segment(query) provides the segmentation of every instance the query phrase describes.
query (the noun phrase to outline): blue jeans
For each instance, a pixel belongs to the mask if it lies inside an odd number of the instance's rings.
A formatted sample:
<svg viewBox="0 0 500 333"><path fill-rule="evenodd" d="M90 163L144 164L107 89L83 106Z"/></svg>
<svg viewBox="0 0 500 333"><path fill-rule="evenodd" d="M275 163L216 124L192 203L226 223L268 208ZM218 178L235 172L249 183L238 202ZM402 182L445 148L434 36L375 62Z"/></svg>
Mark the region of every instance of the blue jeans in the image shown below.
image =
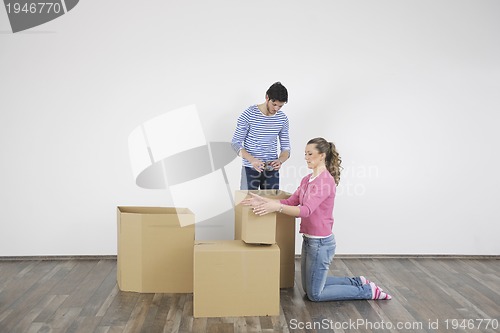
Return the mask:
<svg viewBox="0 0 500 333"><path fill-rule="evenodd" d="M256 190L260 189L264 190L269 189L279 189L279 170L276 170L259 172L253 168L243 166L242 169L240 190Z"/></svg>
<svg viewBox="0 0 500 333"><path fill-rule="evenodd" d="M303 236L303 240L301 258L301 269L302 285L304 290L311 301L324 301L347 300L372 299L372 293L370 285L362 285L361 281L359 277L342 277L328 276L329 268L335 253L336 245L335 239L333 235L329 236L330 237L317 239Z"/></svg>

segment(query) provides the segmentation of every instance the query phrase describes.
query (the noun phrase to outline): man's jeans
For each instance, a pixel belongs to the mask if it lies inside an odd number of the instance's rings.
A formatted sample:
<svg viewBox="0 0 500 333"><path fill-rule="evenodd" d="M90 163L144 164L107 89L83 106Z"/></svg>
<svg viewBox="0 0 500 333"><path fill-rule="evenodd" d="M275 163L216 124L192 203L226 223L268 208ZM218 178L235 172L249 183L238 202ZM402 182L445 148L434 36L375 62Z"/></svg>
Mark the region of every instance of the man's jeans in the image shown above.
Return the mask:
<svg viewBox="0 0 500 333"><path fill-rule="evenodd" d="M303 235L303 240L301 258L301 268L302 286L308 297L312 301L356 300L357 299L371 299L372 293L370 285L362 285L361 281L359 277L341 277L327 276L331 262L335 253L336 246L335 237L332 235L326 238L310 238Z"/></svg>
<svg viewBox="0 0 500 333"><path fill-rule="evenodd" d="M279 189L279 170L276 170L259 172L253 168L243 166L241 174L241 182L240 189L242 190L275 189Z"/></svg>

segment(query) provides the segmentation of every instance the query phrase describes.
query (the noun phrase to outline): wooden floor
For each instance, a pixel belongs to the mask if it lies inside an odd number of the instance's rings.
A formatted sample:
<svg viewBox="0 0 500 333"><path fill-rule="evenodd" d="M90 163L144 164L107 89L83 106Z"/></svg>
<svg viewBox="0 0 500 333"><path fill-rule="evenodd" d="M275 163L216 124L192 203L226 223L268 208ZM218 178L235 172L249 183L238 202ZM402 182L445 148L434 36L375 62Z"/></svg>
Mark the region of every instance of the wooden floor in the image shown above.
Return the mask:
<svg viewBox="0 0 500 333"><path fill-rule="evenodd" d="M116 261L108 259L82 260L0 260L0 333L29 332L210 332L218 333L231 332L500 332L500 260L490 259L434 259L428 258L398 259L343 259L335 258L331 273L338 275L364 275L379 284L394 297L391 301L353 301L314 303L305 299L299 281L298 260L296 264L296 287L281 291L281 315L275 317L193 318L192 314L193 294L141 294L118 291L116 283Z"/></svg>

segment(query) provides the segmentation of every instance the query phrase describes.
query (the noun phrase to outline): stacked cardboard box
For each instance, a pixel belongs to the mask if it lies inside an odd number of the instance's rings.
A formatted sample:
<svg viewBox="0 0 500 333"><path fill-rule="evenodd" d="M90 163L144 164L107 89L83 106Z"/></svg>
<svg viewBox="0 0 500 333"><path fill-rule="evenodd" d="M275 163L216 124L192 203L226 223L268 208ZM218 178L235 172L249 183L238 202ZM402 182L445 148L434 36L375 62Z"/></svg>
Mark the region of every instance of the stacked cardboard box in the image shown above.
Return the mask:
<svg viewBox="0 0 500 333"><path fill-rule="evenodd" d="M267 198L278 199L286 199L290 197L290 193L278 190L260 190L256 191L236 191L235 196L236 205L235 208L235 239L240 239L249 244L277 244L280 249L280 288L294 288L295 264L295 234L296 230L294 217L278 213L272 213L260 216L254 214L251 207L242 205L241 202L251 192Z"/></svg>
<svg viewBox="0 0 500 333"><path fill-rule="evenodd" d="M151 207L117 207L118 242L117 261L117 279L119 290L150 293L188 293L193 292L193 250L195 234L194 222L194 215L189 209L181 208Z"/></svg>
<svg viewBox="0 0 500 333"><path fill-rule="evenodd" d="M195 241L194 214L187 208L147 207L118 207L118 250L117 279L120 290L128 291L158 293L193 293L193 317L257 316L279 316L279 289L293 287L295 270L295 218L276 213L260 216L255 215L250 208L239 203L248 195L248 191L237 191L235 213L235 240ZM289 193L274 190L252 191L263 196L278 199L289 198Z"/></svg>
<svg viewBox="0 0 500 333"><path fill-rule="evenodd" d="M200 242L196 243L194 249L194 284L193 311L194 317L259 316L279 316L279 271L280 251L277 245L255 245L247 244L240 240L225 240L227 241Z"/></svg>

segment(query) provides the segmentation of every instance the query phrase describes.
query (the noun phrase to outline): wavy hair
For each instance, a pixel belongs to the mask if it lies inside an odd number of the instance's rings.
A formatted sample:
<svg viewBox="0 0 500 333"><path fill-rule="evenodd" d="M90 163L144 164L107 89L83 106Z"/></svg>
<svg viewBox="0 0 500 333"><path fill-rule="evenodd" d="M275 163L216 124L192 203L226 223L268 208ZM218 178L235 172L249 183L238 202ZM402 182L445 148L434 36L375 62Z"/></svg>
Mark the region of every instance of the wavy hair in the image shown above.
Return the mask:
<svg viewBox="0 0 500 333"><path fill-rule="evenodd" d="M309 140L308 144L314 144L317 150L321 153L325 153L326 157L325 158L325 164L327 169L333 177L337 186L340 181L340 173L343 168L341 165L342 160L334 144L334 143L326 141L324 138L319 137Z"/></svg>

